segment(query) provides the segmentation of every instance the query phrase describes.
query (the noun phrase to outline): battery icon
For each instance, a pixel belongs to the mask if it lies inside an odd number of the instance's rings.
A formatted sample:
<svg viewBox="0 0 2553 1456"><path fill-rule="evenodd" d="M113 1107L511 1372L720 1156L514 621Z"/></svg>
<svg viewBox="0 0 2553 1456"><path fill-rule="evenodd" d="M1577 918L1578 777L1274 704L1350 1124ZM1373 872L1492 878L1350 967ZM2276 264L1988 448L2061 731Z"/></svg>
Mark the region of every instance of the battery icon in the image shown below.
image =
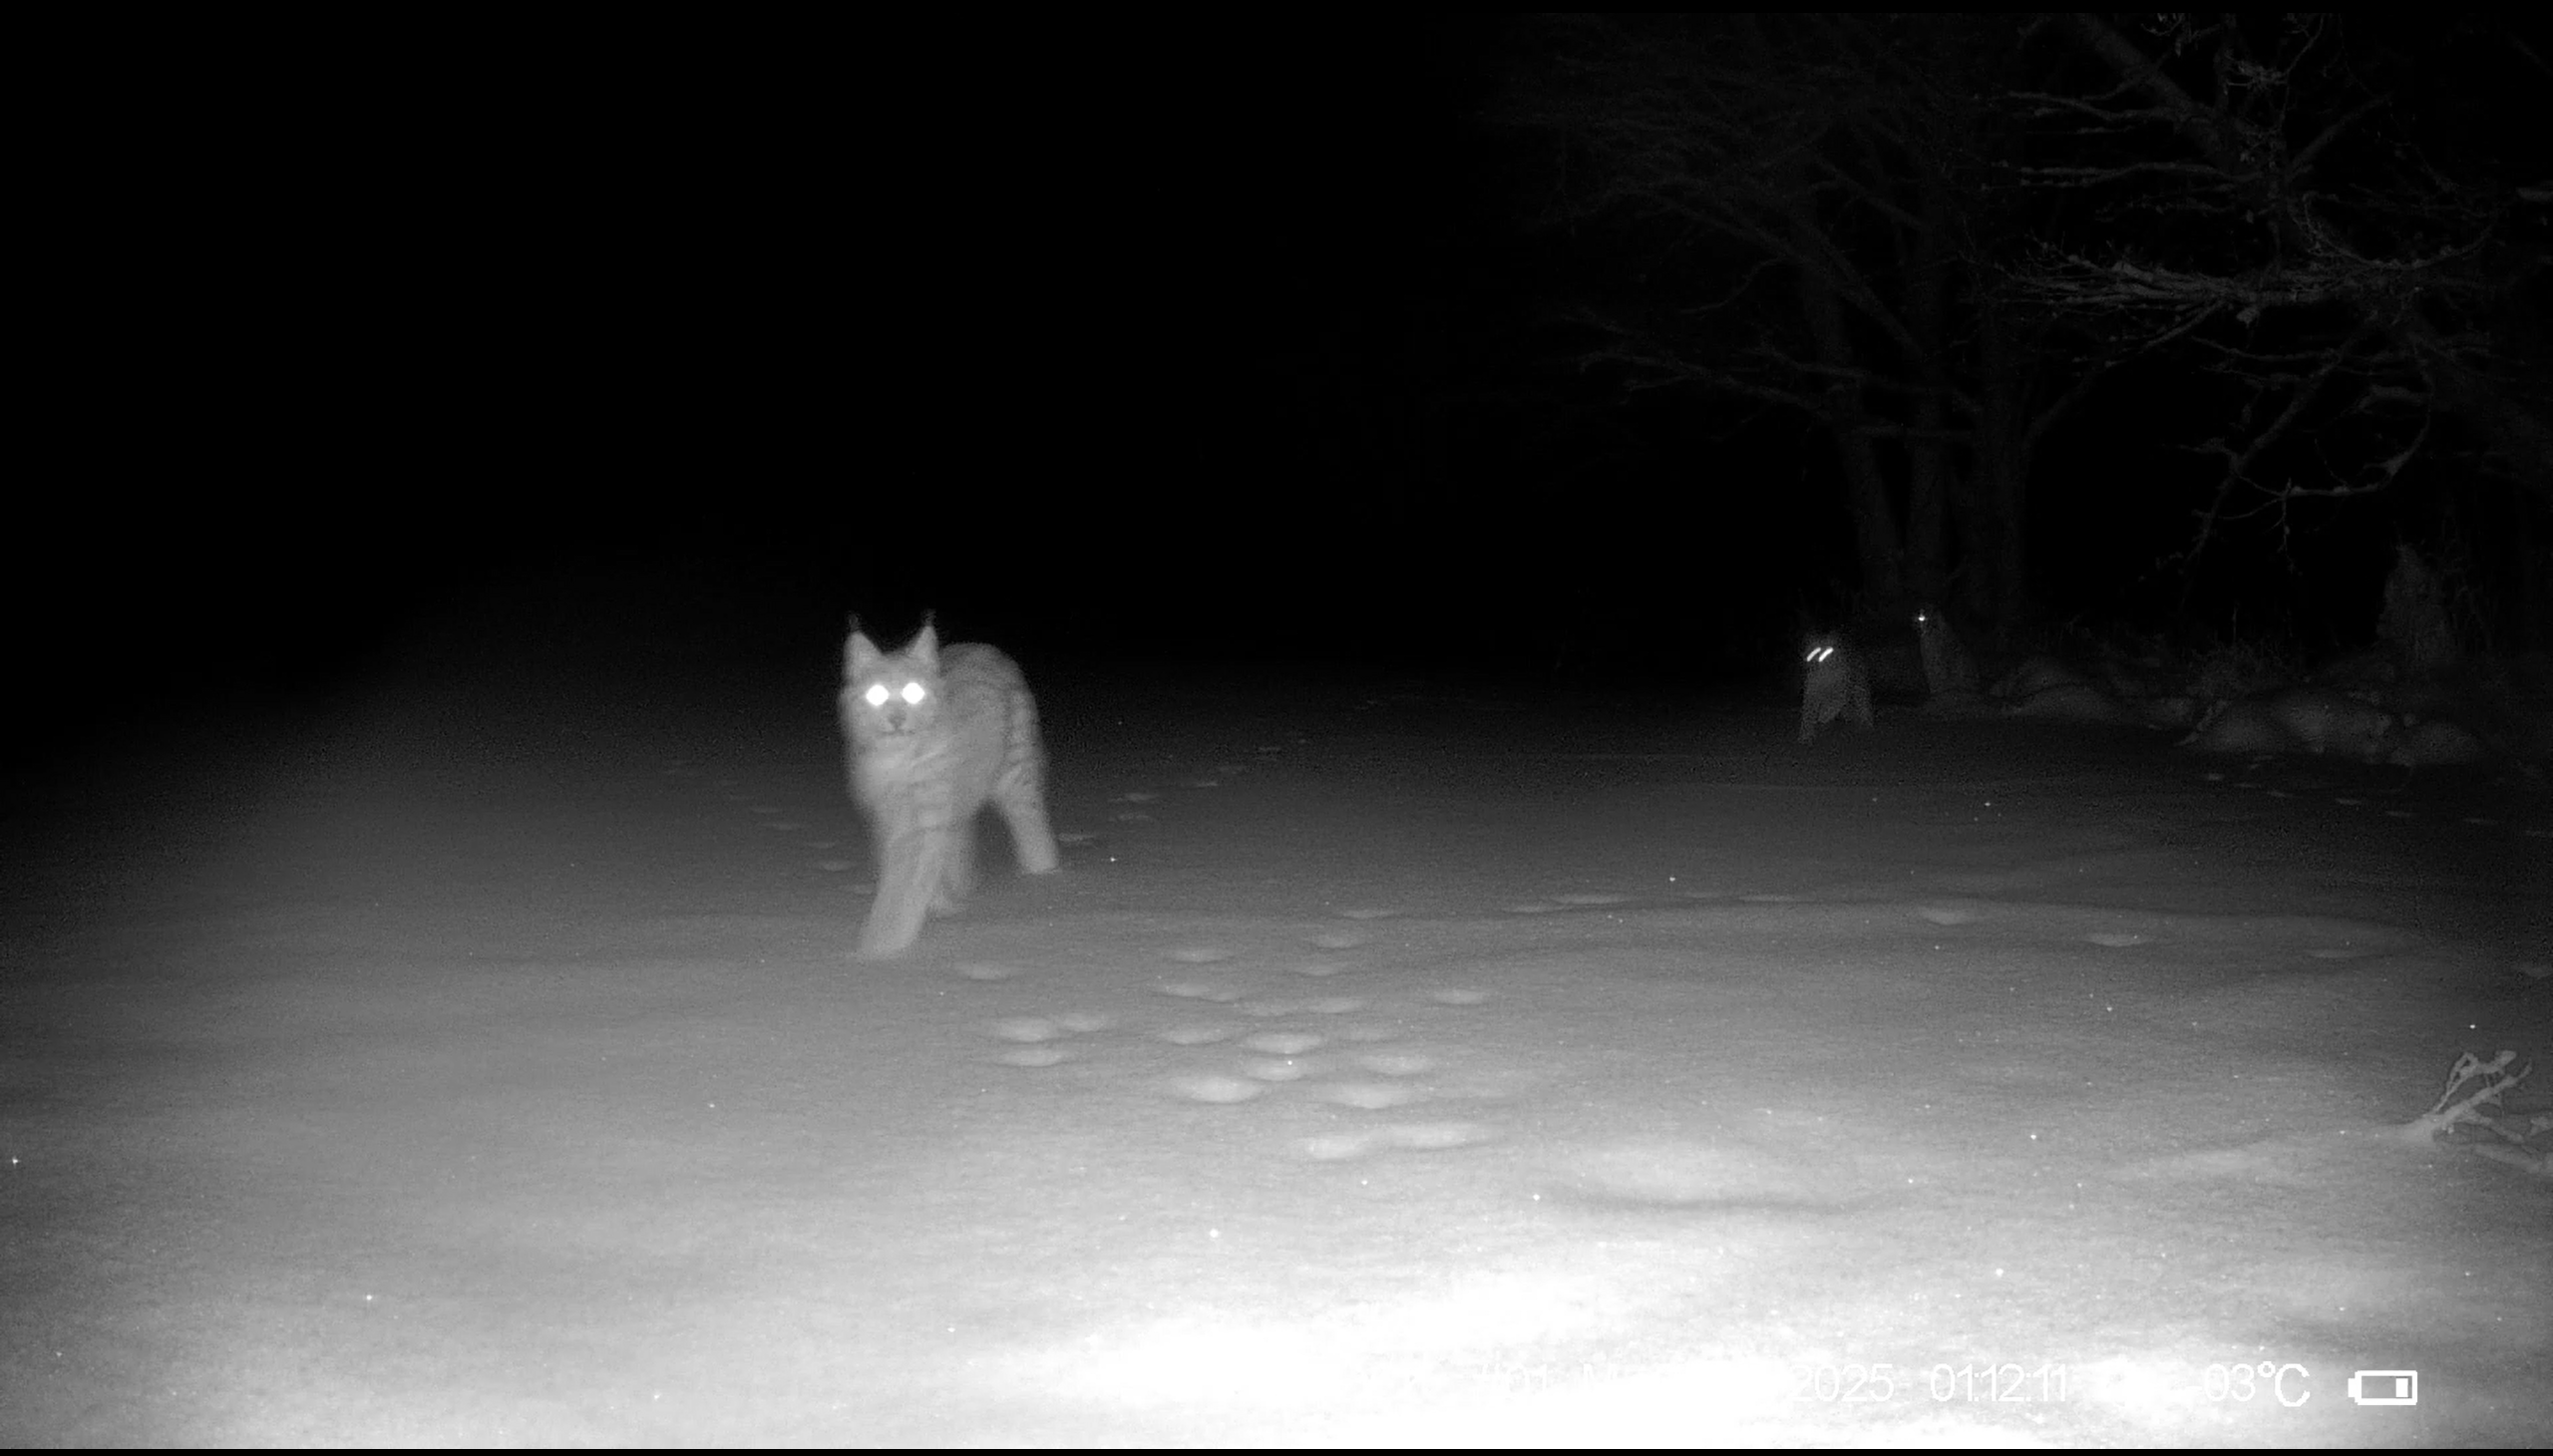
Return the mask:
<svg viewBox="0 0 2553 1456"><path fill-rule="evenodd" d="M2411 1406L2417 1404L2417 1372L2412 1370L2368 1370L2355 1372L2347 1381L2347 1392L2354 1402L2363 1406Z"/></svg>

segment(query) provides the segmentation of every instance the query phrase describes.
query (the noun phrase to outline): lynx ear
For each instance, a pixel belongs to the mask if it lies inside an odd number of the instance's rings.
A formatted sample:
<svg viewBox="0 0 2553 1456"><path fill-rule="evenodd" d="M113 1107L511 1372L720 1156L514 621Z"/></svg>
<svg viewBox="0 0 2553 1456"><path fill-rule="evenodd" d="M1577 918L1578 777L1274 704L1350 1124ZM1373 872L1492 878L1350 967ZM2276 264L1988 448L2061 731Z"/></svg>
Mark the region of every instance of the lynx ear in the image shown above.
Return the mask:
<svg viewBox="0 0 2553 1456"><path fill-rule="evenodd" d="M931 613L925 611L920 629L906 651L907 655L914 657L936 669L937 640L934 621Z"/></svg>
<svg viewBox="0 0 2553 1456"><path fill-rule="evenodd" d="M883 656L874 643L855 625L848 638L846 645L845 669L846 679L857 679L865 675Z"/></svg>

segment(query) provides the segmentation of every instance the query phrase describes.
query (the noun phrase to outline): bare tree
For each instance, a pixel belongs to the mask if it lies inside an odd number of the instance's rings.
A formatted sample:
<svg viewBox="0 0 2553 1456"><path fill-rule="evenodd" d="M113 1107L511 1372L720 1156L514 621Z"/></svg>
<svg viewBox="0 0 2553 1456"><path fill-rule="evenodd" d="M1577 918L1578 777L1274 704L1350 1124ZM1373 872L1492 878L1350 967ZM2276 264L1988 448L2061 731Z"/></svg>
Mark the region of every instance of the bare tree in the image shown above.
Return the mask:
<svg viewBox="0 0 2553 1456"><path fill-rule="evenodd" d="M1980 618L2008 627L2026 611L2022 483L2049 428L2083 398L2098 368L2043 369L2035 338L2051 321L2006 307L1980 237L1995 230L1983 169L2013 128L1979 97L1978 77L2005 66L2017 31L2001 21L1817 16L1552 20L1510 101L1509 118L1547 140L1541 216L1595 234L1629 261L1627 282L1590 291L1569 312L1583 331L1578 365L1615 372L1630 390L1691 387L1814 422L1830 440L1853 526L1864 593L1883 601L1956 595Z"/></svg>
<svg viewBox="0 0 2553 1456"><path fill-rule="evenodd" d="M1538 22L1504 114L1543 143L1538 215L1615 268L1583 284L1568 316L1580 331L1574 361L1641 392L1681 386L1815 423L1832 442L1866 591L1882 599L1955 593L1975 615L2008 629L2027 612L2025 483L2048 436L2128 360L2172 358L2218 386L2222 418L2184 443L2213 462L2214 484L2185 560L2238 516L2280 525L2295 502L2378 494L2438 449L2441 419L2458 419L2499 471L2553 497L2553 401L2518 301L2541 291L2546 253L2520 226L2540 226L2553 185L2498 184L2433 165L2329 19L2164 20L2134 37L2102 18L1809 17L1572 17Z"/></svg>
<svg viewBox="0 0 2553 1456"><path fill-rule="evenodd" d="M2012 93L2012 102L2061 146L2012 174L2030 187L2078 193L2110 242L2099 248L2050 242L2009 270L2014 304L2067 322L2106 349L2174 347L2219 381L2230 403L2221 425L2192 447L2216 463L2213 488L2183 559L2194 559L2232 519L2265 519L2282 530L2295 503L2383 493L2434 446L2441 418L2458 418L2505 476L2553 499L2553 386L2505 327L2510 304L2540 284L2546 258L2521 242L2522 211L2553 196L2444 170L2391 125L2394 99L2369 85L2332 16L2160 18L2138 33L2080 13L2048 23L2073 51L2098 63L2097 85ZM2510 37L2539 73L2544 63Z"/></svg>

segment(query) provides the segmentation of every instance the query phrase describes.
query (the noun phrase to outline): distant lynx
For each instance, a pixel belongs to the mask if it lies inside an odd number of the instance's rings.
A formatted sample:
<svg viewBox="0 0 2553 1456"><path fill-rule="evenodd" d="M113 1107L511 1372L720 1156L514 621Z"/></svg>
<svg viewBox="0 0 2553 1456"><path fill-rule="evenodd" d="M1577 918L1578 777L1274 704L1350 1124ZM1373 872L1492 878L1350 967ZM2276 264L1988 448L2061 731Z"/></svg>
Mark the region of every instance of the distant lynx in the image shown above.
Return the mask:
<svg viewBox="0 0 2553 1456"><path fill-rule="evenodd" d="M1848 714L1861 730L1873 728L1870 681L1865 667L1853 649L1839 637L1829 635L1809 638L1804 657L1804 670L1799 742L1810 743L1820 727Z"/></svg>
<svg viewBox="0 0 2553 1456"><path fill-rule="evenodd" d="M1021 870L1032 875L1054 872L1060 863L1044 801L1044 762L1033 701L1016 664L991 646L969 643L940 647L928 619L902 653L884 654L856 626L847 639L844 685L837 704L848 743L850 791L870 819L877 851L878 890L857 949L862 958L893 957L914 944L926 912L953 912L973 883L972 826L985 807L997 808L1009 824Z"/></svg>
<svg viewBox="0 0 2553 1456"><path fill-rule="evenodd" d="M1978 695L1980 680L1978 670L1948 617L1939 607L1925 606L1917 610L1914 620L1929 693L1935 699L1968 698Z"/></svg>

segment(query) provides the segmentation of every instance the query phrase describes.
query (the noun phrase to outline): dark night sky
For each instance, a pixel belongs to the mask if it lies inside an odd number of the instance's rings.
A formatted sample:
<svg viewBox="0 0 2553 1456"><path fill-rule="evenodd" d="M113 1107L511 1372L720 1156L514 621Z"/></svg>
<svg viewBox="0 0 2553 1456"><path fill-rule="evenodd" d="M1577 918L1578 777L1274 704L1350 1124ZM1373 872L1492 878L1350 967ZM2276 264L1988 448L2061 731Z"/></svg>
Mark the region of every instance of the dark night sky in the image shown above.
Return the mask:
<svg viewBox="0 0 2553 1456"><path fill-rule="evenodd" d="M91 568L67 586L89 619L165 618L270 639L247 652L322 663L459 591L600 560L623 579L666 562L669 580L795 582L831 632L849 606L889 622L931 605L995 631L1068 621L1087 633L1207 632L1200 619L1239 616L1257 637L1311 600L1335 602L1443 568L1373 506L1367 462L1318 460L1302 415L1322 399L1381 421L1405 313L1462 285L1417 278L1442 265L1461 196L1452 84L1414 31L1320 37L1275 21L1269 33L1118 36L1065 27L1043 36L825 36L794 47L530 47L510 65L437 68L403 57L210 89L182 127L127 136L139 174L99 187L129 221L85 241L115 256L89 303L110 322L75 339L69 393L91 411L91 485L67 492ZM133 482L166 482L173 498L135 512Z"/></svg>
<svg viewBox="0 0 2553 1456"><path fill-rule="evenodd" d="M930 606L964 633L1110 656L1491 656L1554 620L1681 638L1718 663L1780 651L1803 603L1832 599L1844 530L1814 439L1779 423L1732 441L1669 402L1626 414L1641 448L1571 451L1518 425L1518 398L1580 389L1530 347L1538 255L1504 219L1500 152L1469 119L1486 102L1493 23L1267 17L1167 33L1071 19L923 31L898 19L801 34L349 37L325 69L307 46L186 79L174 100L128 78L66 145L69 329L54 370L57 410L82 442L62 470L63 527L12 583L21 618L48 621L35 672L121 683L143 655L171 682L318 680L473 600L491 652L514 648L487 602L544 601L510 635L536 639L578 611L646 632L695 616L731 650L807 651L856 608L893 633ZM2123 534L2052 514L2099 565Z"/></svg>

